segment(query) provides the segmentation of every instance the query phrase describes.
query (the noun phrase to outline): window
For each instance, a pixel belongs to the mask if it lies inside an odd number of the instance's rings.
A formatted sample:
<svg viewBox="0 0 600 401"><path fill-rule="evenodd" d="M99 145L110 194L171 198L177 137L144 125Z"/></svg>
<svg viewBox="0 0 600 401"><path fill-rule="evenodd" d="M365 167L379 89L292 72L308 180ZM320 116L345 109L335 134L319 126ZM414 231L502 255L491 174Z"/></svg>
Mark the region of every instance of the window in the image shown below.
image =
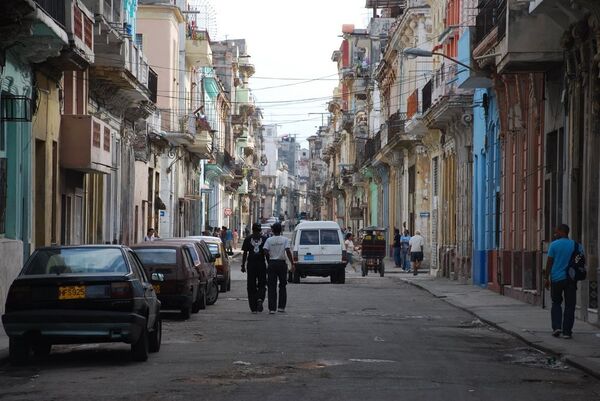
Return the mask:
<svg viewBox="0 0 600 401"><path fill-rule="evenodd" d="M144 265L175 265L177 260L176 253L176 249L164 248L148 248L144 249L136 249L135 251L137 255Z"/></svg>
<svg viewBox="0 0 600 401"><path fill-rule="evenodd" d="M189 255L191 258L193 262L193 265L198 265L201 263L200 258L195 248L195 246L191 245L186 246L186 248L189 253Z"/></svg>
<svg viewBox="0 0 600 401"><path fill-rule="evenodd" d="M104 136L103 141L104 139L103 148L105 151L110 152L111 138L110 128L106 127L104 129Z"/></svg>
<svg viewBox="0 0 600 401"><path fill-rule="evenodd" d="M300 241L300 245L319 245L319 231L317 230L302 230L301 232Z"/></svg>
<svg viewBox="0 0 600 401"><path fill-rule="evenodd" d="M135 42L140 51L143 51L143 34L137 33L136 32Z"/></svg>
<svg viewBox="0 0 600 401"><path fill-rule="evenodd" d="M432 160L433 166L433 196L438 196L439 176L439 161L438 157L434 157Z"/></svg>
<svg viewBox="0 0 600 401"><path fill-rule="evenodd" d="M93 126L93 146L99 148L100 148L101 138L100 139L101 128L100 124L94 121Z"/></svg>
<svg viewBox="0 0 600 401"><path fill-rule="evenodd" d="M333 229L331 230L321 230L320 233L320 237L321 245L339 245L340 243L339 234L337 230Z"/></svg>
<svg viewBox="0 0 600 401"><path fill-rule="evenodd" d="M114 248L68 248L66 249L47 249L36 252L24 271L23 275L68 274L95 274L118 273L129 273L122 251Z"/></svg>

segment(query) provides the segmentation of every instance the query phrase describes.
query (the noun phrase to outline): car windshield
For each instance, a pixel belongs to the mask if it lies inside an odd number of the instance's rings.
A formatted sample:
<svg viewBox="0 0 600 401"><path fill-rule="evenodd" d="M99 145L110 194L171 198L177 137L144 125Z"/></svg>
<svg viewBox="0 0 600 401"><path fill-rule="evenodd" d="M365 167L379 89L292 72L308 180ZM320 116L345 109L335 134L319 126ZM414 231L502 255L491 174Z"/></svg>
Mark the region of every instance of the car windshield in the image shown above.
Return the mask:
<svg viewBox="0 0 600 401"><path fill-rule="evenodd" d="M219 253L219 249L218 244L213 243L209 243L207 244L210 251L213 255L215 255Z"/></svg>
<svg viewBox="0 0 600 401"><path fill-rule="evenodd" d="M139 249L135 249L135 252L138 256L144 265L172 265L176 264L176 249L170 248L141 248Z"/></svg>
<svg viewBox="0 0 600 401"><path fill-rule="evenodd" d="M27 275L81 274L86 274L128 273L129 271L121 250L114 248L65 248L61 249L45 249L36 251L32 256L30 261L27 265L22 274Z"/></svg>

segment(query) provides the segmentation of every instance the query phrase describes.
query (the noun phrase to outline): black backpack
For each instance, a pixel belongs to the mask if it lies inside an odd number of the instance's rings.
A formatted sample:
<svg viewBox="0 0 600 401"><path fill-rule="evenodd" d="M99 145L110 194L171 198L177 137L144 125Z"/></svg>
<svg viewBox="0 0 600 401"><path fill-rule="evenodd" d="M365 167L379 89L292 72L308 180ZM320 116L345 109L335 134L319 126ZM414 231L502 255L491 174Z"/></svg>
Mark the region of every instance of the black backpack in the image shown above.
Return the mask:
<svg viewBox="0 0 600 401"><path fill-rule="evenodd" d="M574 241L574 249L567 267L567 271L569 279L573 281L580 281L585 280L587 276L587 272L585 264L585 257L583 253L579 251L580 247L578 242Z"/></svg>

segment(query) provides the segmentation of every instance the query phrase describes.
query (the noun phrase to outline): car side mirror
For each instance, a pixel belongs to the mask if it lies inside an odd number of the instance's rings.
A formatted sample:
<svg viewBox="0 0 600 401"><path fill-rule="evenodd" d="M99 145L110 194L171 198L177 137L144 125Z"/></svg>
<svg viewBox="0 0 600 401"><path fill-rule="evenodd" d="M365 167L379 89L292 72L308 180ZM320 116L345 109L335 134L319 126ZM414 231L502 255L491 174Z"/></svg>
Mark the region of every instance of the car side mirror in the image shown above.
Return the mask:
<svg viewBox="0 0 600 401"><path fill-rule="evenodd" d="M217 254L213 254L215 255L213 256L215 260L216 260L216 259L221 257L221 254L219 253L215 253Z"/></svg>
<svg viewBox="0 0 600 401"><path fill-rule="evenodd" d="M164 274L160 273L152 273L151 278L152 281L163 282L164 280Z"/></svg>

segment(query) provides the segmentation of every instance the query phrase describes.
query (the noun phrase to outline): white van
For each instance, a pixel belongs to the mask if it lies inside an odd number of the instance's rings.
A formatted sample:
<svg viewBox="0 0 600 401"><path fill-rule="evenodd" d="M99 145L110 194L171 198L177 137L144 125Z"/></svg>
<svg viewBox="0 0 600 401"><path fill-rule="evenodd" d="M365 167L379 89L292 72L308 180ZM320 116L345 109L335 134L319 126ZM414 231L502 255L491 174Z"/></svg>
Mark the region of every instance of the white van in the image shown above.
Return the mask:
<svg viewBox="0 0 600 401"><path fill-rule="evenodd" d="M291 282L299 283L301 277L313 276L330 277L332 283L338 283L343 284L345 281L345 267L347 263L347 257L345 249L342 231L337 223L330 221L306 221L297 225L293 234L291 247L296 265L296 269L291 278Z"/></svg>

